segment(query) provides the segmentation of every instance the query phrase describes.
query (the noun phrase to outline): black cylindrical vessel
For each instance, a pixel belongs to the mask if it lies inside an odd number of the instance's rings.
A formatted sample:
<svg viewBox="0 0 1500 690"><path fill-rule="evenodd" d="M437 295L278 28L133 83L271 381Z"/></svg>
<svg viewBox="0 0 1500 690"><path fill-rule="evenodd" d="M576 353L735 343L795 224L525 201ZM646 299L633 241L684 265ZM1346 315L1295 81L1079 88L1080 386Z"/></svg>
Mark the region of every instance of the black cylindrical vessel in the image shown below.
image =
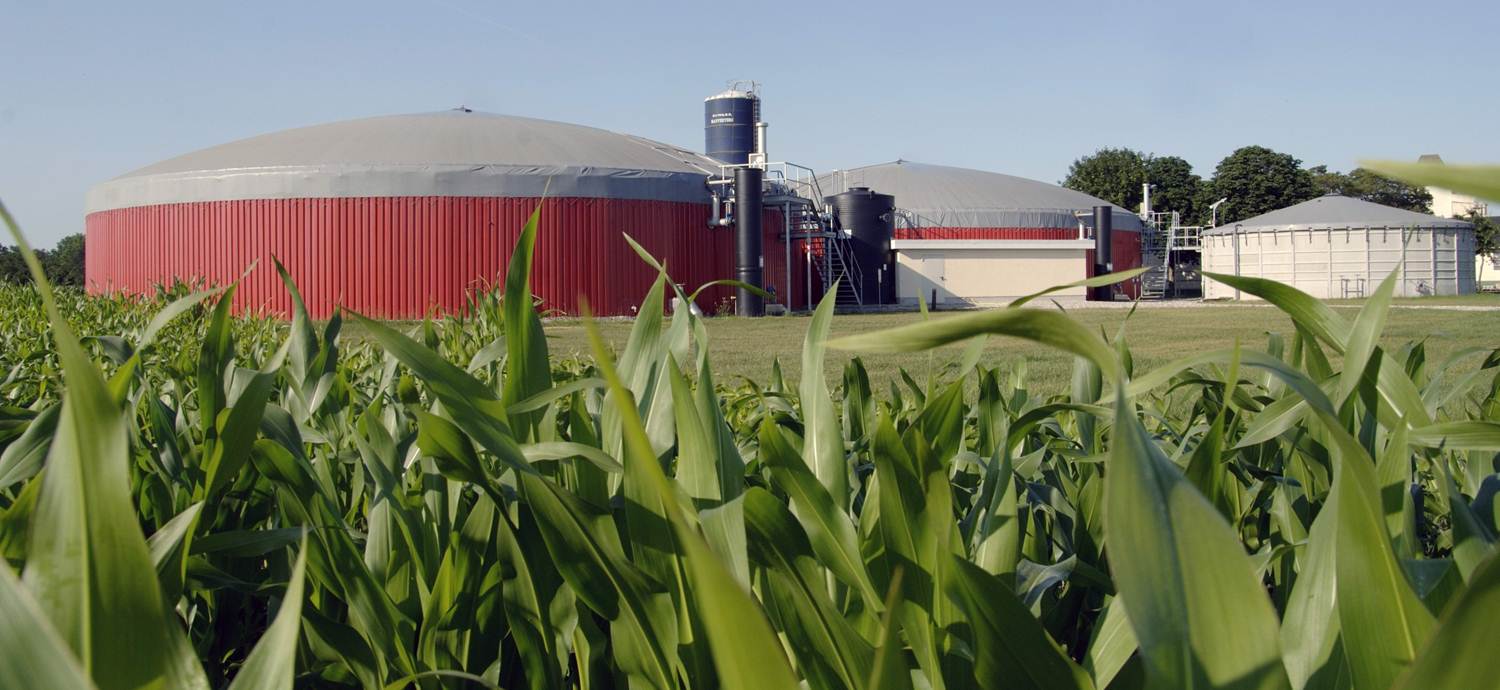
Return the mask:
<svg viewBox="0 0 1500 690"><path fill-rule="evenodd" d="M1095 266L1094 275L1102 275L1112 272L1112 218L1113 208L1109 206L1095 206L1093 210L1093 219L1095 246ZM1114 293L1114 285L1095 288L1095 295L1094 299L1104 301L1112 300Z"/></svg>
<svg viewBox="0 0 1500 690"><path fill-rule="evenodd" d="M755 168L736 168L735 173L735 217L736 277L739 281L758 288L762 286L763 261L762 242L762 170ZM762 316L765 310L762 297L744 288L737 288L736 313L741 316Z"/></svg>
<svg viewBox="0 0 1500 690"><path fill-rule="evenodd" d="M895 279L891 248L895 216L895 199L893 195L881 194L864 187L855 187L826 199L832 208L836 226L849 232L854 261L858 263L862 280L860 288L861 303L865 305L895 303Z"/></svg>
<svg viewBox="0 0 1500 690"><path fill-rule="evenodd" d="M743 165L747 163L749 154L755 150L755 127L759 114L759 98L751 93L730 91L705 100L705 154L725 164Z"/></svg>

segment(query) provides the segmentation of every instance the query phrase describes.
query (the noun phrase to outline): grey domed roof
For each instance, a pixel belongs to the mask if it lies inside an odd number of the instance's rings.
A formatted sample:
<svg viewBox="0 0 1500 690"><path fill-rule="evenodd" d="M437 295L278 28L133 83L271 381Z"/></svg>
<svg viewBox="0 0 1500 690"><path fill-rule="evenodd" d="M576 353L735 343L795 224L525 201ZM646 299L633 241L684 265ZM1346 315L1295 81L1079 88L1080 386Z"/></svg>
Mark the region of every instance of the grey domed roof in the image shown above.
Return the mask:
<svg viewBox="0 0 1500 690"><path fill-rule="evenodd" d="M1237 226L1242 231L1268 229L1328 229L1402 227L1435 227L1472 228L1470 223L1401 209L1340 195L1326 195L1233 223L1226 224L1204 232L1208 234L1232 233Z"/></svg>
<svg viewBox="0 0 1500 690"><path fill-rule="evenodd" d="M549 195L700 201L706 199L704 179L718 164L699 154L650 140L591 127L538 119L460 110L367 118L278 131L203 149L138 169L95 187L89 194L89 211L153 204L234 199L373 196L540 196L544 188Z"/></svg>
<svg viewBox="0 0 1500 690"><path fill-rule="evenodd" d="M897 207L915 214L922 225L928 227L1075 228L1079 222L1075 214L1109 202L1077 191L1031 179L986 171L898 160L893 162L861 167L820 176L819 185L825 194L834 194L853 187L868 187L880 193L894 195ZM1113 228L1128 230L1140 230L1140 218L1127 210L1114 207Z"/></svg>

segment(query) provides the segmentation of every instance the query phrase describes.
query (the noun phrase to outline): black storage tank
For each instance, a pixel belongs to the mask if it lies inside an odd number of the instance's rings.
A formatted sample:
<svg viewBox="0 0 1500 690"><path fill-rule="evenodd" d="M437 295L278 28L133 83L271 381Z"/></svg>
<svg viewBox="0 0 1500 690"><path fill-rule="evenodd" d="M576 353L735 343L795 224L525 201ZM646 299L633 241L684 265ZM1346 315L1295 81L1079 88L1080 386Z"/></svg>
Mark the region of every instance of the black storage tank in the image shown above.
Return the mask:
<svg viewBox="0 0 1500 690"><path fill-rule="evenodd" d="M862 277L861 302L866 305L894 303L896 294L894 264L891 248L895 218L895 196L878 193L866 187L853 187L846 191L825 199L832 209L836 228L841 228L849 233L851 246Z"/></svg>
<svg viewBox="0 0 1500 690"><path fill-rule="evenodd" d="M732 89L705 99L705 151L707 155L725 164L741 165L747 163L749 154L755 150L755 128L760 112L760 99L754 92Z"/></svg>

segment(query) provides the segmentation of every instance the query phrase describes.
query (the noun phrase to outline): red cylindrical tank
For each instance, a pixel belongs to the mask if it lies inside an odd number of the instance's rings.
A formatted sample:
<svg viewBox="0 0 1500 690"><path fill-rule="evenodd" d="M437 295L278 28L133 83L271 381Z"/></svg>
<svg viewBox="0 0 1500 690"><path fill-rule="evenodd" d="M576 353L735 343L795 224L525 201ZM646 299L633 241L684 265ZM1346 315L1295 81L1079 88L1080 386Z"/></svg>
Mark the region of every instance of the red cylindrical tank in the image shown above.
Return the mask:
<svg viewBox="0 0 1500 690"><path fill-rule="evenodd" d="M271 263L274 256L289 268L314 318L325 318L338 306L383 319L411 319L461 309L469 292L502 285L513 245L532 210L542 207L531 285L546 309L576 315L584 298L599 315L630 315L656 276L623 239L628 234L666 263L675 281L692 286L733 276L731 232L709 227L710 201L706 178L718 165L694 153L634 137L576 125L464 111L374 118L283 131L195 152L117 178L91 189L86 220L86 281L91 292L142 292L179 280L224 285L243 278L235 299L236 308L286 313L291 305ZM728 291L715 287L699 298L705 312Z"/></svg>

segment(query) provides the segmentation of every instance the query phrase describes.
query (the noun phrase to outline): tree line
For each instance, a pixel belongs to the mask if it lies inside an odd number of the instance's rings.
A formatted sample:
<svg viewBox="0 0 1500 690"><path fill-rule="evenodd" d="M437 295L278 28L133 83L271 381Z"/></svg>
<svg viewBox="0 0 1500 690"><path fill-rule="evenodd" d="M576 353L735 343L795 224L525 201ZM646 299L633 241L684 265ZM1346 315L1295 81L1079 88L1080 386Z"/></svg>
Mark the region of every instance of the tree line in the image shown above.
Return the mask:
<svg viewBox="0 0 1500 690"><path fill-rule="evenodd" d="M1087 193L1133 211L1138 210L1142 201L1142 183L1152 183L1152 207L1154 211L1178 212L1184 225L1208 225L1212 219L1209 206L1219 199L1228 199L1218 208L1217 219L1220 224L1234 222L1327 194L1337 194L1428 214L1433 197L1424 189L1384 177L1361 167L1346 173L1329 170L1325 165L1303 167L1301 159L1261 146L1245 146L1225 157L1207 180L1194 173L1188 161L1176 156L1160 156L1125 148L1104 148L1074 161L1062 185Z"/></svg>
<svg viewBox="0 0 1500 690"><path fill-rule="evenodd" d="M78 287L84 286L85 246L83 234L73 234L61 239L52 250L37 250L37 255L50 284ZM20 251L17 247L0 244L0 282L15 284L30 284L31 276Z"/></svg>
<svg viewBox="0 0 1500 690"><path fill-rule="evenodd" d="M1178 156L1160 156L1127 148L1104 148L1074 161L1061 185L1100 198L1135 212L1143 201L1142 183L1152 184L1152 210L1178 213L1183 225L1209 225L1214 218L1209 208L1216 200L1227 199L1217 210L1218 224L1231 223L1327 194L1337 194L1422 213L1431 213L1432 196L1426 189L1382 176L1362 167L1345 173L1329 170L1326 165L1304 167L1296 157L1261 146L1245 146L1225 157L1207 180L1194 173L1188 161ZM1484 256L1500 255L1500 225L1475 209L1460 218L1474 224L1477 253Z"/></svg>

